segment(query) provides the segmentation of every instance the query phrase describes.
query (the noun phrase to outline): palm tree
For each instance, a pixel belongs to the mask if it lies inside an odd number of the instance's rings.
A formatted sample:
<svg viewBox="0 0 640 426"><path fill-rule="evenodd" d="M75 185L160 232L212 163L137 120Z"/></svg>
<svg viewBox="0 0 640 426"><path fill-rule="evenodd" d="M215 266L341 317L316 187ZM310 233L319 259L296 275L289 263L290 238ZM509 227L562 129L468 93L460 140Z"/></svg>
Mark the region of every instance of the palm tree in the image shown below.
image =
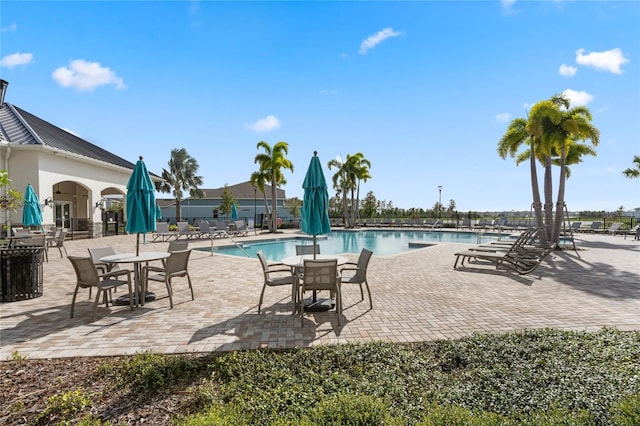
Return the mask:
<svg viewBox="0 0 640 426"><path fill-rule="evenodd" d="M283 174L283 169L287 169L293 172L294 168L293 163L285 157L288 153L288 143L283 141L277 142L272 148L266 141L260 141L257 145L257 149L263 148L265 152L256 155L254 162L260 164L260 171L266 174L271 179L272 203L272 214L270 218L270 224L269 228L270 232L276 232L277 228L277 186L287 184Z"/></svg>
<svg viewBox="0 0 640 426"><path fill-rule="evenodd" d="M538 226L543 225L542 207L539 188L537 174L535 151L539 138L534 133L533 118L531 114L529 120L518 118L512 120L505 134L498 143L498 153L501 158L505 159L507 155L517 158L516 163L517 165L524 159L522 155L517 156L518 151L524 143L529 145L528 159L530 160L530 170L534 212ZM546 244L546 233L540 233L541 243ZM531 110L533 112L537 105Z"/></svg>
<svg viewBox="0 0 640 426"><path fill-rule="evenodd" d="M352 156L347 155L347 172L351 175L349 179L351 192L351 226L355 226L357 218L359 215L359 197L360 181L364 180L365 182L372 177L368 171L371 165L370 161L366 159L362 153L358 152ZM356 194L354 199L354 189Z"/></svg>
<svg viewBox="0 0 640 426"><path fill-rule="evenodd" d="M633 160L634 166L633 168L629 168L623 171L623 173L627 178L631 178L631 179L640 177L640 156L636 155L635 155Z"/></svg>
<svg viewBox="0 0 640 426"><path fill-rule="evenodd" d="M348 182L347 169L344 162L340 157L329 161L327 165L330 170L333 167L337 168L336 173L332 176L333 187L341 197L342 207L342 218L346 227L347 222L347 200Z"/></svg>
<svg viewBox="0 0 640 426"><path fill-rule="evenodd" d="M552 145L554 153L559 151L559 162L560 172L555 217L551 239L552 243L558 245L563 217L565 202L565 189L567 165L569 153L575 149L574 156L570 161L577 162L575 155L584 150L585 144L578 145L578 141L585 140L590 140L593 146L599 145L599 130L591 124L592 115L587 107L580 106L562 111L562 120L557 124L551 127L547 131L546 137ZM553 151L548 156L552 157Z"/></svg>
<svg viewBox="0 0 640 426"><path fill-rule="evenodd" d="M168 163L169 170L163 169L162 174L163 181L156 184L156 190L160 192L167 193L171 192L175 198L176 202L176 221L181 221L181 202L183 198L183 191L187 191L190 197L201 198L205 196L204 192L197 187L203 183L202 177L196 174L199 168L198 162L188 154L185 148L171 150L171 157Z"/></svg>
<svg viewBox="0 0 640 426"><path fill-rule="evenodd" d="M267 223L270 223L270 219L269 210L266 192L265 187L266 182L270 181L270 177L265 171L259 170L252 173L250 178L250 182L253 187L259 189L263 195L264 207L265 215Z"/></svg>

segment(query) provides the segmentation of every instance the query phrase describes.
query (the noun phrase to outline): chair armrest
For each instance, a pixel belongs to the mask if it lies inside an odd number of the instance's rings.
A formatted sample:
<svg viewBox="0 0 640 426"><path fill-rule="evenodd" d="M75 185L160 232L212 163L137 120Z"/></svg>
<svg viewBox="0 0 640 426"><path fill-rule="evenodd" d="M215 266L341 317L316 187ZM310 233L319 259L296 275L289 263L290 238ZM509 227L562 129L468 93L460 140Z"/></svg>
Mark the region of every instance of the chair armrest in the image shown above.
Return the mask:
<svg viewBox="0 0 640 426"><path fill-rule="evenodd" d="M99 274L99 277L103 279L108 279L117 277L125 275L127 275L129 282L131 279L131 271L127 269L122 269L111 272L108 272L103 274Z"/></svg>
<svg viewBox="0 0 640 426"><path fill-rule="evenodd" d="M266 274L277 273L287 273L292 274L292 268L288 267L286 268L284 268L270 269L266 271Z"/></svg>
<svg viewBox="0 0 640 426"><path fill-rule="evenodd" d="M165 268L157 266L149 265L147 265L142 268L144 272L145 271L161 272L165 272Z"/></svg>

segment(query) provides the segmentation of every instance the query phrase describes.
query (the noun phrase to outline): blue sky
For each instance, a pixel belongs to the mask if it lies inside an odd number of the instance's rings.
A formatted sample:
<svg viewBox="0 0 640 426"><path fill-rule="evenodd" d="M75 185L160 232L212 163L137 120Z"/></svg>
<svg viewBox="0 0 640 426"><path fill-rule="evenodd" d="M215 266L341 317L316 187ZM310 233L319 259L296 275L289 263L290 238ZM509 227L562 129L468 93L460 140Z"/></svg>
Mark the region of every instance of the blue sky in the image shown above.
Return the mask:
<svg viewBox="0 0 640 426"><path fill-rule="evenodd" d="M171 149L184 147L199 163L205 189L246 181L257 168L253 161L258 141L289 142L289 156L296 170L285 173L287 197L302 196L302 180L315 149L324 165L332 158L362 152L371 163L371 179L360 187L362 195L369 191L398 207L433 207L440 195L445 206L452 198L460 211L529 210L531 203L529 166L498 158L495 147L512 119L525 116L530 106L557 93L567 93L574 105L587 105L602 136L596 155L573 167L565 195L570 210L609 210L640 207L640 182L624 178L622 172L640 152L640 2L630 1L309 2L125 1L66 2L1 1L0 73L10 83L5 100L133 162L142 154L149 170L158 174L167 166ZM324 170L329 186L334 171Z"/></svg>

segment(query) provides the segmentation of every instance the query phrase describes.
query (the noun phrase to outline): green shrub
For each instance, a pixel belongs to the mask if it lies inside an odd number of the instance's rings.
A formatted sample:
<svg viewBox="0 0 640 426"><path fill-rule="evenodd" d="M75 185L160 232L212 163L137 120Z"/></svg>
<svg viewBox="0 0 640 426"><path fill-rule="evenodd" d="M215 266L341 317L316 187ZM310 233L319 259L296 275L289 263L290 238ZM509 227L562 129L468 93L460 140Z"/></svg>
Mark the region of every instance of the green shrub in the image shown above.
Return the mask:
<svg viewBox="0 0 640 426"><path fill-rule="evenodd" d="M612 423L617 425L624 426L640 425L640 392L627 397L622 400L612 408Z"/></svg>
<svg viewBox="0 0 640 426"><path fill-rule="evenodd" d="M366 395L337 394L323 400L312 410L311 415L312 423L318 426L330 426L334 425L355 426L366 426L389 425L388 406L382 399Z"/></svg>

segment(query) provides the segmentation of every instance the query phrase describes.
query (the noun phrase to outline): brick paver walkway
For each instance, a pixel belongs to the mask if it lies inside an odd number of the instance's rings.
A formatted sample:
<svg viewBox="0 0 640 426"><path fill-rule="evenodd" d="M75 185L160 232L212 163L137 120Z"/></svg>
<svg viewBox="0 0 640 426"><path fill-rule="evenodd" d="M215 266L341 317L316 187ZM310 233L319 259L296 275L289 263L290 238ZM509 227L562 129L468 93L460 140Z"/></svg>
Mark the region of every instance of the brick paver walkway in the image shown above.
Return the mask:
<svg viewBox="0 0 640 426"><path fill-rule="evenodd" d="M344 319L338 327L335 311L308 314L303 328L299 317L291 315L290 290L285 288L266 288L262 314L257 314L257 303L262 284L262 272L257 258L241 258L193 251L189 267L195 291L195 301L191 301L185 281L178 279L174 285L174 310L170 309L164 286L156 284L152 287L159 299L133 311L123 306L98 307L98 320L91 322L91 304L85 291L80 292L74 319L68 317L76 276L69 261L59 256L57 249L49 250L49 262L44 265L44 296L30 300L0 304L0 360L8 359L15 353L32 358L117 355L148 351L160 353L200 352L260 348L283 348L323 344L380 340L399 342L457 338L477 332L497 332L546 327L580 330L609 326L625 330L640 330L640 242L618 236L581 234L577 236L580 258L572 251L555 252L534 274L519 276L486 266L471 265L461 270L453 270L454 253L470 246L459 244L441 244L390 257L373 256L369 268L374 307L370 310L367 301L361 302L358 287L344 288ZM118 252L133 252L136 240L134 235L64 242L70 255L87 255L87 247L112 246ZM147 242L142 251L165 251L167 243ZM191 242L192 248L210 245L209 240ZM272 235L243 238L243 242ZM215 240L215 244L228 244L228 240ZM355 261L357 255L347 255Z"/></svg>

